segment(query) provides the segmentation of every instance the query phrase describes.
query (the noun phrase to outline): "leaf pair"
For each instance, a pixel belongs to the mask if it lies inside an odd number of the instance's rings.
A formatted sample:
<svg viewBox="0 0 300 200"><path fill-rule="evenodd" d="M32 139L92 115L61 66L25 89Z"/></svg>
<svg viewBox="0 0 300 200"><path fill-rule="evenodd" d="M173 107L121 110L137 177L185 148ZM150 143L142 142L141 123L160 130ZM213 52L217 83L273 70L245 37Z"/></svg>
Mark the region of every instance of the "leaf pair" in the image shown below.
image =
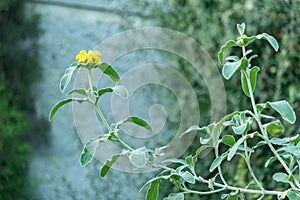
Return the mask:
<svg viewBox="0 0 300 200"><path fill-rule="evenodd" d="M286 121L292 124L294 124L296 120L296 116L294 111L290 105L286 100L280 100L282 101L270 102L258 104L256 106L259 111L261 111L266 108L270 108L274 109L277 113L279 113L282 118Z"/></svg>
<svg viewBox="0 0 300 200"><path fill-rule="evenodd" d="M83 64L77 62L73 62L65 71L65 72L60 81L60 89L63 93L64 91L70 82L75 71L77 69L84 66ZM121 81L119 75L113 67L109 64L105 62L102 62L100 65L96 65L97 68L101 70L104 74L108 75L115 85L120 85L121 83Z"/></svg>
<svg viewBox="0 0 300 200"><path fill-rule="evenodd" d="M249 37L245 37L243 38L244 46L246 46L248 45L257 39L261 40L262 39L267 40L270 45L272 46L275 51L278 51L279 47L277 40L272 36L266 33L261 33L263 34L257 34L259 35ZM223 45L218 53L218 59L220 63L220 64L224 64L224 52L228 49L232 47L239 46L237 42L233 40L229 40Z"/></svg>

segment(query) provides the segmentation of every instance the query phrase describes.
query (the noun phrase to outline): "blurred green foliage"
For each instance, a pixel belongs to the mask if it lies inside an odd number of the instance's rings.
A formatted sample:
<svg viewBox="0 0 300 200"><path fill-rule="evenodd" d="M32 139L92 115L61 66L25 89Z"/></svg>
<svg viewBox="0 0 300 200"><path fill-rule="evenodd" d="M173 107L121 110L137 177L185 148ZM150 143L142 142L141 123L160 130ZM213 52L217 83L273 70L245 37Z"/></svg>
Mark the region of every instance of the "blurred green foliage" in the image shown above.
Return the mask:
<svg viewBox="0 0 300 200"><path fill-rule="evenodd" d="M29 199L29 190L27 177L28 163L28 158L31 144L30 140L36 137L37 132L41 130L43 120L36 117L34 106L34 93L30 90L33 83L38 80L40 71L39 69L37 45L36 40L40 32L38 28L38 16L27 13L25 13L25 5L23 0L1 0L0 3L0 93L0 181L0 200L13 199Z"/></svg>
<svg viewBox="0 0 300 200"><path fill-rule="evenodd" d="M259 76L259 87L256 91L257 102L273 101L286 98L290 101L299 117L300 111L300 91L296 89L300 83L300 57L299 53L300 47L300 1L289 1L271 0L261 1L257 0L237 1L229 1L207 0L200 1L190 0L183 0L177 1L167 0L162 3L156 2L153 6L154 12L157 16L158 25L182 32L195 39L212 57L217 63L217 53L220 47L228 40L239 35L235 29L236 24L243 22L247 23L247 32L251 34L256 34L260 32L266 32L274 36L279 42L280 46L280 50L277 54L269 47L263 43L255 43L253 48L257 50L257 55L264 55L254 60L259 63L262 70ZM250 107L248 99L244 97L240 87L237 83L238 79L224 82L227 88L228 111L239 109L243 107ZM199 78L196 73L192 73L193 69L178 65L179 69L191 80L194 86L200 85ZM299 131L300 125L298 118L298 126L296 126L289 132Z"/></svg>
<svg viewBox="0 0 300 200"><path fill-rule="evenodd" d="M4 83L1 80L0 85L0 94L1 98L0 105L0 149L0 182L1 180L0 189L0 199L26 199L28 192L26 188L26 173L28 165L27 161L27 157L29 149L29 145L24 142L26 136L24 133L25 126L23 113L14 102L12 95L5 91Z"/></svg>
<svg viewBox="0 0 300 200"><path fill-rule="evenodd" d="M274 36L278 40L280 48L277 54L267 45L262 42L252 44L255 54L262 55L253 61L262 68L258 76L258 84L255 92L256 102L274 101L284 99L291 103L296 113L298 119L294 126L286 124L287 129L285 135L295 134L300 132L300 58L300 1L294 0L267 0L263 1L257 0L233 1L211 0L181 0L175 1L171 0L157 1L153 2L147 1L136 0L132 6L137 6L152 15L152 19L156 25L165 28L169 28L186 34L196 40L211 56L213 60L217 63L217 53L219 49L227 40L238 37L238 33L235 28L236 24L244 22L248 25L246 32L253 35L264 32ZM201 113L201 120L200 125L208 124L210 118L207 98L209 95L205 89L206 85L201 79L192 67L187 67L187 63L183 59L178 59L178 64L177 69L190 81L194 88L200 88L197 92ZM240 84L240 78L233 78L228 81L224 81L227 97L227 109L228 113L237 110L251 108L250 100L244 96ZM272 189L274 183L271 179L272 174L281 166L274 163L271 171L264 168L264 160L268 159L271 154L267 151L262 150L256 154L254 169L257 173L258 178L264 182L266 188ZM236 160L236 168L226 168L225 177L232 177L231 183L244 187L249 175L242 161ZM210 157L205 157L198 169L204 176L210 174L206 172L211 161ZM189 154L193 153L199 144L198 140L195 140L195 146L190 148ZM219 195L213 196L201 197L201 199L219 199ZM165 187L166 193L170 193L172 189ZM198 199L197 195L186 199Z"/></svg>

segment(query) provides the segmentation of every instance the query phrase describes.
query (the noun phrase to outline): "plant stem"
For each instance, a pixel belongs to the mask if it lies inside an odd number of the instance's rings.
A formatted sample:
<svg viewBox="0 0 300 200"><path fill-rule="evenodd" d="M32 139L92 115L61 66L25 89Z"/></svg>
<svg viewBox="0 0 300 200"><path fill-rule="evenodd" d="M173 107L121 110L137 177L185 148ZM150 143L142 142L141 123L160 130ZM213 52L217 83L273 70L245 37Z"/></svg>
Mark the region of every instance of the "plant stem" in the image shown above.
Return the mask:
<svg viewBox="0 0 300 200"><path fill-rule="evenodd" d="M104 116L98 105L95 105L96 110L100 118L105 126L109 132L112 132L112 130Z"/></svg>
<svg viewBox="0 0 300 200"><path fill-rule="evenodd" d="M218 183L214 182L216 183L212 183L214 186L228 190L239 191L243 193L257 194L266 195L275 195L280 196L282 192L279 191L265 190L264 191L251 189L242 188L228 185L226 185ZM206 183L207 184L211 184L211 182L211 181L204 179L201 177L193 177L200 182Z"/></svg>
<svg viewBox="0 0 300 200"><path fill-rule="evenodd" d="M97 104L96 105L94 99L93 87L92 82L91 69L88 69L88 80L89 84L90 96L91 100L90 98L91 103L95 106L97 112L102 121L109 132L112 132L112 130L104 116L102 112Z"/></svg>
<svg viewBox="0 0 300 200"><path fill-rule="evenodd" d="M218 168L219 175L221 180L222 180L223 184L228 185L223 175L220 164L217 168ZM220 146L216 145L215 146L215 157L217 158L220 156L218 154L220 153L218 153L219 149L218 147Z"/></svg>
<svg viewBox="0 0 300 200"><path fill-rule="evenodd" d="M89 84L90 94L91 100L90 98L92 105L93 103L95 107L98 115L102 121L104 125L108 131L109 132L113 132L113 131L108 123L99 106L96 104L94 94L92 82L91 69L88 69L88 80ZM116 135L117 137L118 142L122 145L129 150L133 151L133 148L128 145L122 140L120 139L118 135Z"/></svg>
<svg viewBox="0 0 300 200"><path fill-rule="evenodd" d="M118 141L126 148L131 151L135 150L134 149L128 145L118 137Z"/></svg>
<svg viewBox="0 0 300 200"><path fill-rule="evenodd" d="M207 195L221 192L227 189L225 188L221 188L221 189L209 191L198 191L187 189L185 189L183 193L191 193L201 195Z"/></svg>
<svg viewBox="0 0 300 200"><path fill-rule="evenodd" d="M251 163L251 159L248 153L247 152L247 140L245 140L244 143L245 154L245 158L246 164L251 175L254 180L259 187L262 191L266 191L265 190L259 181L254 173L254 172L250 163Z"/></svg>
<svg viewBox="0 0 300 200"><path fill-rule="evenodd" d="M268 137L268 134L263 127L260 119L260 115L259 115L257 110L255 101L251 84L250 77L249 69L248 68L245 70L241 72L244 73L244 74L246 78L251 102L253 110L255 115L255 119L258 124L260 131L261 131L264 138L263 138L267 143L267 144L272 152L279 161L288 174L289 176L293 176L292 172L291 171L279 154L277 152L271 143ZM245 48L244 45L242 48L244 58L246 56L245 53Z"/></svg>

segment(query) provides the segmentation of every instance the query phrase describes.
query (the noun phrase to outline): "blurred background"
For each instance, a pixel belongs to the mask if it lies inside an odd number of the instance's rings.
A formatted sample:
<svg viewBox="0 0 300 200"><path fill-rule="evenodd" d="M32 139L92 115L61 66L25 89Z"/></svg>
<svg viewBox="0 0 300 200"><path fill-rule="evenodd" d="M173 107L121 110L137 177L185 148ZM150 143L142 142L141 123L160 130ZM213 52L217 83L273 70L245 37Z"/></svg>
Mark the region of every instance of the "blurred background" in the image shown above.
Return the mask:
<svg viewBox="0 0 300 200"><path fill-rule="evenodd" d="M254 60L261 68L255 93L257 102L272 101L287 99L293 107L299 119L294 126L286 124L286 135L295 134L300 132L300 1L294 0L256 0L234 1L212 0L156 0L152 1L133 0L129 1L123 0L114 1L108 0L0 0L0 200L21 199L96 199L110 200L119 199L125 200L144 199L144 192L137 193L142 185L156 173L138 174L129 174L113 170L103 179L98 178L98 169L101 163L96 161L84 169L80 167L78 159L83 146L74 129L71 105L66 106L58 114L50 125L47 118L52 106L65 95L60 93L58 87L59 80L66 67L74 60L74 56L82 49L92 49L99 43L109 37L127 29L154 26L177 30L195 39L210 55L217 64L217 51L226 40L237 38L236 23L246 22L248 35L266 32L274 36L279 41L280 49L277 54L263 42L255 42L252 46L260 57ZM189 80L197 94L201 115L200 126L210 122L210 104L205 83L182 59L168 56L176 69ZM251 109L249 102L244 96L239 84L240 80L237 76L225 82L227 99L227 113L239 109ZM275 164L269 169L265 169L263 160L271 155L262 148L254 157L258 179L262 180L266 188L271 189L275 187L271 179L272 174L281 168ZM236 158L234 167L225 168L225 176L229 178L229 183L244 187L249 178L244 162ZM198 170L204 176L208 176L208 170L212 157L208 156L199 163ZM176 190L172 185L165 183L160 187L161 195L164 196ZM186 155L192 154L198 146L198 137L187 151ZM206 197L190 196L185 199L220 199L219 195ZM168 119L168 129L176 128L176 119ZM144 92L154 92L149 87ZM132 61L132 67L139 61ZM169 106L173 102L166 101Z"/></svg>

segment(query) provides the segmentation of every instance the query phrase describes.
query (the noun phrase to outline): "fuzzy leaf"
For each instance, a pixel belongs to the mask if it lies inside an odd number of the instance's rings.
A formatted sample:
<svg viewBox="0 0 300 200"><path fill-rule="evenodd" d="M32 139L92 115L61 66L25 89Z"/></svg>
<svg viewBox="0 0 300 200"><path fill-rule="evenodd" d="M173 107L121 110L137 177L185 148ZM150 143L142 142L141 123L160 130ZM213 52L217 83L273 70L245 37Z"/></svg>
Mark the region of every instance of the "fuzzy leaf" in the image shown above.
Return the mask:
<svg viewBox="0 0 300 200"><path fill-rule="evenodd" d="M128 98L128 92L126 88L123 86L121 85L117 85L112 88L114 93L123 98L126 99Z"/></svg>
<svg viewBox="0 0 300 200"><path fill-rule="evenodd" d="M49 121L51 121L56 113L58 109L64 105L73 101L78 101L76 102L83 103L81 102L85 101L85 99L81 99L71 98L70 99L66 99L59 102L51 109L49 116Z"/></svg>
<svg viewBox="0 0 300 200"><path fill-rule="evenodd" d="M105 62L102 62L98 67L104 74L108 75L113 82L117 85L121 84L121 81L119 75L115 69L109 64Z"/></svg>
<svg viewBox="0 0 300 200"><path fill-rule="evenodd" d="M262 104L258 104L257 107L259 110L263 110L265 108L271 108L273 109L280 114L283 119L292 124L294 124L296 120L296 116L294 111L290 105L286 100L283 100L274 102L269 102Z"/></svg>
<svg viewBox="0 0 300 200"><path fill-rule="evenodd" d="M99 143L108 141L107 140L107 136L102 136L104 137L97 138L93 138L88 141L84 147L80 157L80 163L82 167L86 167L85 166L90 163L94 156L96 150L99 144Z"/></svg>
<svg viewBox="0 0 300 200"><path fill-rule="evenodd" d="M267 167L272 163L277 160L277 157L273 156L269 158L265 163L264 167L266 168Z"/></svg>
<svg viewBox="0 0 300 200"><path fill-rule="evenodd" d="M237 71L241 64L241 60L234 62L226 62L223 67L222 69L222 73L223 77L227 80L229 80L236 71Z"/></svg>
<svg viewBox="0 0 300 200"><path fill-rule="evenodd" d="M218 59L221 65L222 64L223 64L224 51L231 47L236 46L237 46L236 42L232 40L230 40L224 45L223 45L218 53Z"/></svg>
<svg viewBox="0 0 300 200"><path fill-rule="evenodd" d="M85 96L87 95L87 91L83 88L79 88L81 89L74 89L68 92L68 95L75 93L78 94Z"/></svg>
<svg viewBox="0 0 300 200"><path fill-rule="evenodd" d="M107 174L112 165L118 160L121 155L117 154L119 155L114 155L110 160L106 160L101 169L100 170L100 176L103 177Z"/></svg>
<svg viewBox="0 0 300 200"><path fill-rule="evenodd" d="M289 200L300 200L300 194L294 191L290 191L292 190L288 191L287 196Z"/></svg>
<svg viewBox="0 0 300 200"><path fill-rule="evenodd" d="M193 184L195 183L195 178L194 177L190 172L186 171L180 174L180 176L187 182Z"/></svg>
<svg viewBox="0 0 300 200"><path fill-rule="evenodd" d="M80 63L74 62L76 63L71 64L70 67L68 67L65 71L65 72L60 81L60 90L63 92L70 82L73 74L77 68L79 68L81 66Z"/></svg>
<svg viewBox="0 0 300 200"><path fill-rule="evenodd" d="M245 136L242 137L234 144L235 145L231 147L228 154L227 160L229 161L233 158L236 153L236 150L237 152L239 146L243 143L246 138Z"/></svg>
<svg viewBox="0 0 300 200"><path fill-rule="evenodd" d="M211 165L209 171L212 172L219 166L220 166L223 161L227 156L229 154L225 153L223 154L219 157L214 160Z"/></svg>
<svg viewBox="0 0 300 200"><path fill-rule="evenodd" d="M182 193L173 193L171 194L167 197L162 200L184 200L184 194Z"/></svg>
<svg viewBox="0 0 300 200"><path fill-rule="evenodd" d="M243 35L245 32L245 23L244 22L241 24L237 24L237 28L239 32L240 35Z"/></svg>
<svg viewBox="0 0 300 200"><path fill-rule="evenodd" d="M273 48L276 52L278 51L279 47L277 40L272 36L266 33L263 33L256 36L257 39L263 39L268 41L269 43Z"/></svg>
<svg viewBox="0 0 300 200"><path fill-rule="evenodd" d="M250 69L250 81L252 90L251 92L253 93L255 89L257 80L257 74L260 70L260 68L256 66ZM242 88L245 94L249 97L250 97L250 94L248 84L246 77L244 73L241 73L241 78Z"/></svg>
<svg viewBox="0 0 300 200"><path fill-rule="evenodd" d="M227 145L231 147L235 144L235 138L231 135L224 135L222 138L222 142Z"/></svg>
<svg viewBox="0 0 300 200"><path fill-rule="evenodd" d="M161 179L157 179L157 180L151 182L150 186L147 192L145 200L156 200L158 196L159 190L159 185L162 180Z"/></svg>
<svg viewBox="0 0 300 200"><path fill-rule="evenodd" d="M277 121L271 122L265 125L267 130L270 134L274 136L274 135L279 134L284 132L284 128L280 121L279 120L275 120Z"/></svg>
<svg viewBox="0 0 300 200"><path fill-rule="evenodd" d="M289 182L289 176L286 174L281 172L277 172L279 173L275 173L273 176L273 178L276 182L280 182L287 183Z"/></svg>
<svg viewBox="0 0 300 200"><path fill-rule="evenodd" d="M146 163L147 163L146 154L145 155L146 148L144 147L141 148L133 150L129 156L129 159L131 163L135 166L139 168L144 167L145 167Z"/></svg>
<svg viewBox="0 0 300 200"><path fill-rule="evenodd" d="M131 116L129 117L125 120L122 121L117 124L117 128L118 127L123 124L129 122L133 123L142 127L150 131L152 131L152 129L150 125L144 120L136 116Z"/></svg>

